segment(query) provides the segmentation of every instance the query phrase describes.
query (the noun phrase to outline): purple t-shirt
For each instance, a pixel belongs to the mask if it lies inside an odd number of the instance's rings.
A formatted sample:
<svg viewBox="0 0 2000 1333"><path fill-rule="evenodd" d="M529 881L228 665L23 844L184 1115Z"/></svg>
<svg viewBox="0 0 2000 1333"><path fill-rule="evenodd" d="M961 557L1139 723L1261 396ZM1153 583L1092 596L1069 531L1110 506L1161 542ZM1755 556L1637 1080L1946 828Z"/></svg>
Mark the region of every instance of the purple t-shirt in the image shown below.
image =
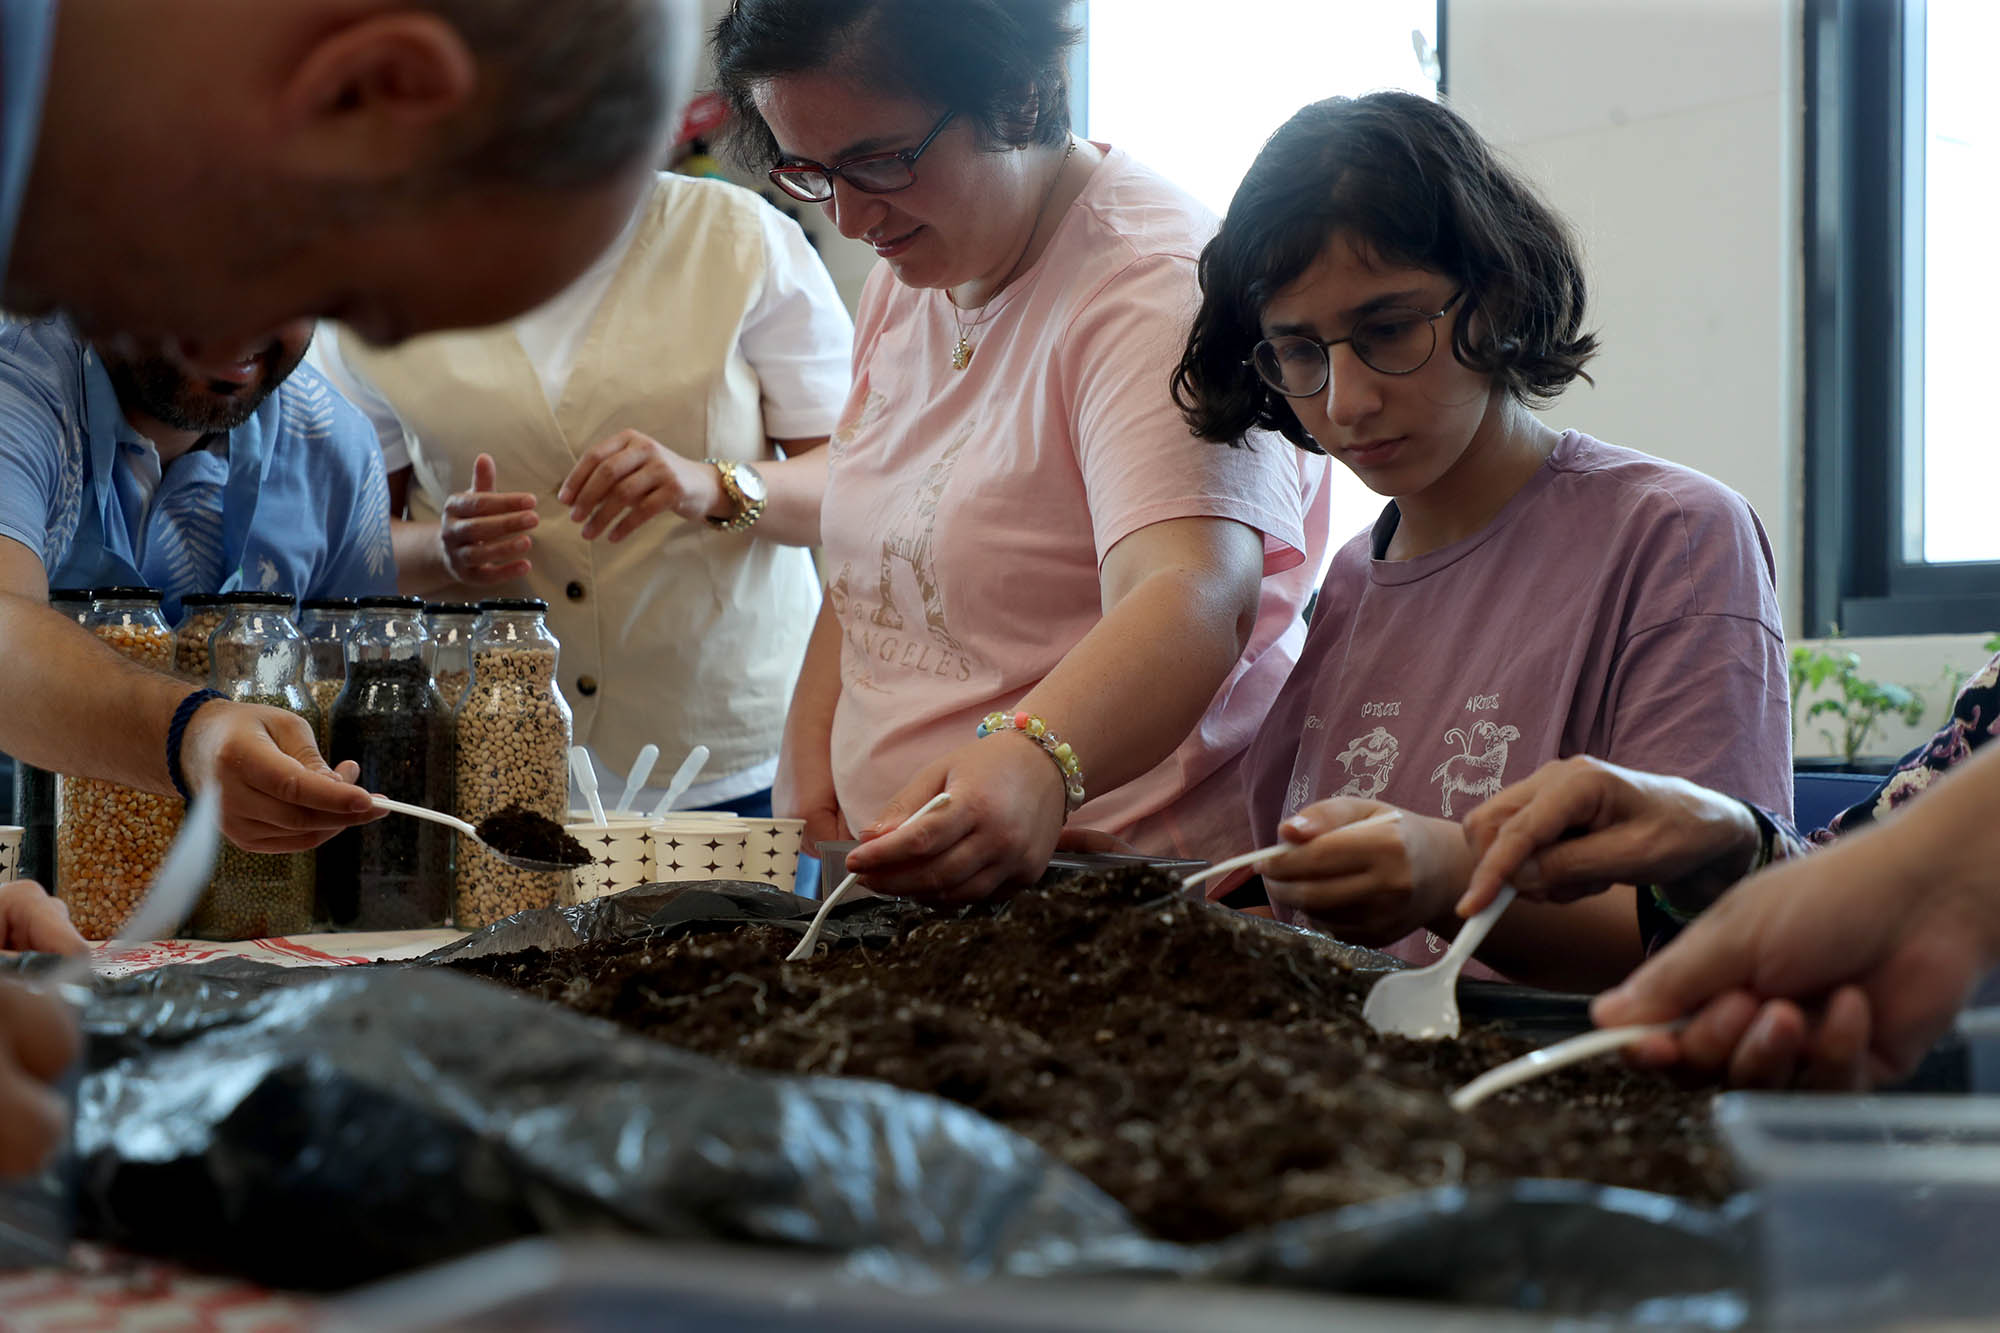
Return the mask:
<svg viewBox="0 0 2000 1333"><path fill-rule="evenodd" d="M1552 759L1582 754L1690 780L1789 815L1792 796L1788 679L1770 543L1747 501L1705 475L1571 431L1564 434L1545 464L1482 531L1406 562L1378 559L1398 521L1395 506L1338 552L1327 574L1302 656L1247 754L1253 833L1267 841L1282 818L1317 800L1340 794L1378 799L1423 815L1461 819L1488 797ZM1415 958L1433 951L1420 936L1394 951Z"/></svg>

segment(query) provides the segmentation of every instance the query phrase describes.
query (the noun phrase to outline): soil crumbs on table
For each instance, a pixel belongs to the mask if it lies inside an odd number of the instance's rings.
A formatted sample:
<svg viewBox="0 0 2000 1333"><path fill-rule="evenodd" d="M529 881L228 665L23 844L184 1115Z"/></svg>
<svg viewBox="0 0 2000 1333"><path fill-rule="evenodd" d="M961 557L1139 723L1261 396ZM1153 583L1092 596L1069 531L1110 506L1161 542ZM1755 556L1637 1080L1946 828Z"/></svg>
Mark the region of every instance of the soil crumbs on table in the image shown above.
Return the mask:
<svg viewBox="0 0 2000 1333"><path fill-rule="evenodd" d="M904 904L893 945L834 944L803 963L784 963L798 930L752 926L465 960L452 965L654 1038L761 1070L873 1078L960 1102L1018 1131L1119 1199L1148 1230L1173 1241L1206 1242L1253 1226L1419 1189L1533 1177L1575 1178L1716 1202L1734 1185L1707 1111L1707 1099L1609 1058L1569 1068L1457 1114L1444 1098L1463 1082L1529 1047L1475 1023L1458 1042L1422 1043L1375 1035L1359 1015L1370 977L1338 970L1305 939L1181 897L1170 879L1142 869L1036 889L998 905L945 914Z"/></svg>
<svg viewBox="0 0 2000 1333"><path fill-rule="evenodd" d="M481 841L501 855L528 859L546 864L572 868L588 864L592 861L591 853L556 821L516 804L506 806L482 819L476 827Z"/></svg>

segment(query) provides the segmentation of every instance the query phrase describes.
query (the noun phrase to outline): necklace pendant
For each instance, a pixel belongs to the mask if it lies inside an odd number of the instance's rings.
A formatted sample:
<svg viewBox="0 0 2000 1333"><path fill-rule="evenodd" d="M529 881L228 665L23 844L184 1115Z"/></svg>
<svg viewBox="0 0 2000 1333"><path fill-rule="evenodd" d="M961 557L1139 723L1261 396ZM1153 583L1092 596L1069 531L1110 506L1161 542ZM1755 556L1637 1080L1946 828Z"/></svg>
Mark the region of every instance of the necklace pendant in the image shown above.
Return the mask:
<svg viewBox="0 0 2000 1333"><path fill-rule="evenodd" d="M968 367L972 358L973 348L969 338L965 333L960 333L951 356L951 366L956 371L963 371Z"/></svg>

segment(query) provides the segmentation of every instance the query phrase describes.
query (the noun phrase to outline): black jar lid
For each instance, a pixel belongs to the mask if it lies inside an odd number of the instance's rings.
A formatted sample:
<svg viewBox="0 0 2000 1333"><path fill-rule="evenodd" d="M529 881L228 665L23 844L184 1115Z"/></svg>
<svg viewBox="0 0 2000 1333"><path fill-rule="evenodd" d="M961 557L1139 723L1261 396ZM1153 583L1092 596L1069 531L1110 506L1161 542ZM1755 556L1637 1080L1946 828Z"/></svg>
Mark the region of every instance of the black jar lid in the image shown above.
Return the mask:
<svg viewBox="0 0 2000 1333"><path fill-rule="evenodd" d="M88 588L57 588L49 590L48 601L51 606L62 605L83 605L95 600L98 594L96 589Z"/></svg>
<svg viewBox="0 0 2000 1333"><path fill-rule="evenodd" d="M228 594L219 599L225 604L234 607L255 608L259 607L290 610L295 600L288 594L276 592L247 591Z"/></svg>
<svg viewBox="0 0 2000 1333"><path fill-rule="evenodd" d="M481 611L481 604L470 602L428 602L425 606L426 615L447 615L476 616Z"/></svg>
<svg viewBox="0 0 2000 1333"><path fill-rule="evenodd" d="M548 609L548 602L538 598L500 598L481 601L478 605L480 612L529 612L546 613Z"/></svg>
<svg viewBox="0 0 2000 1333"><path fill-rule="evenodd" d="M308 598L301 604L303 610L352 610L356 605L356 599L351 597L335 597L331 598Z"/></svg>
<svg viewBox="0 0 2000 1333"><path fill-rule="evenodd" d="M229 598L224 594L196 592L184 595L180 600L184 610L188 609L219 606L225 603Z"/></svg>
<svg viewBox="0 0 2000 1333"><path fill-rule="evenodd" d="M374 609L379 610L384 609L422 611L424 607L424 599L414 596L379 595L358 598L354 604L360 609L367 610Z"/></svg>
<svg viewBox="0 0 2000 1333"><path fill-rule="evenodd" d="M160 603L163 598L163 592L157 588L138 586L112 586L93 590L93 601L130 601Z"/></svg>

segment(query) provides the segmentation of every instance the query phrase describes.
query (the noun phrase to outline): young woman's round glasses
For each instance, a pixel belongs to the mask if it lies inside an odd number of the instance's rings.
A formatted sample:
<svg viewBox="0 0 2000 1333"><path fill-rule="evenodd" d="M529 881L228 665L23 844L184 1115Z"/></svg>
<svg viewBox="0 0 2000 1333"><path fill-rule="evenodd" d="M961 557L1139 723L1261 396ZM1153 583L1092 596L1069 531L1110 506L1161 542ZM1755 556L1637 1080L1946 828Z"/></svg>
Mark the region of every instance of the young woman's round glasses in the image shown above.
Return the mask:
<svg viewBox="0 0 2000 1333"><path fill-rule="evenodd" d="M910 187L915 181L914 164L957 114L948 111L914 149L855 156L830 166L808 161L791 161L769 170L769 179L794 199L821 204L833 199L833 178L840 177L856 190L872 194L894 193Z"/></svg>
<svg viewBox="0 0 2000 1333"><path fill-rule="evenodd" d="M1460 288L1435 312L1395 306L1375 308L1357 318L1346 337L1323 341L1306 335L1285 335L1257 342L1247 363L1270 388L1287 397L1311 397L1325 390L1330 378L1330 349L1345 342L1365 366L1387 375L1408 375L1424 367L1435 352L1437 339L1435 322L1449 312L1463 294Z"/></svg>

